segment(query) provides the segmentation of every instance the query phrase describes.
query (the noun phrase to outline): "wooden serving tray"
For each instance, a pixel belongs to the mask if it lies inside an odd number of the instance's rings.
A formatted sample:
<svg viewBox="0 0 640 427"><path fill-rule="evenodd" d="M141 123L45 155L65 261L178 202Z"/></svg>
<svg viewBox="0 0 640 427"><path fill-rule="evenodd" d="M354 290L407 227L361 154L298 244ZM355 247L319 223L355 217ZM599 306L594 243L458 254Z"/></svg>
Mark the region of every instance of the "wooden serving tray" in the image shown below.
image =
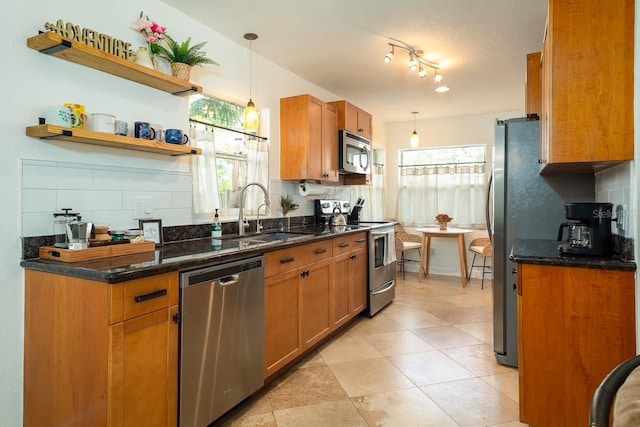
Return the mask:
<svg viewBox="0 0 640 427"><path fill-rule="evenodd" d="M51 246L39 247L39 257L42 259L54 260L64 262L76 262L134 254L146 252L153 252L155 249L155 242L146 241L140 243L111 245L96 247L91 247L87 249L75 250L64 249Z"/></svg>

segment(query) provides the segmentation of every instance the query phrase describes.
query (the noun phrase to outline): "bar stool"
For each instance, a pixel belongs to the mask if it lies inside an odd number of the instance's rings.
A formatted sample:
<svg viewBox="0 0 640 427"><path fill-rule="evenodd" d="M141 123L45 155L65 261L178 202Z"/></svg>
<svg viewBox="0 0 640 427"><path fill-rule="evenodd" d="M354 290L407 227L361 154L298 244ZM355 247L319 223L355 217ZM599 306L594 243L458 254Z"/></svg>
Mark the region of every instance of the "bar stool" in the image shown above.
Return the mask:
<svg viewBox="0 0 640 427"><path fill-rule="evenodd" d="M489 238L476 238L471 241L469 245L469 251L473 253L473 258L472 262L467 279L470 280L472 271L474 267L482 267L482 274L481 289L485 288L484 287L484 282L485 274L491 272L492 267L486 265L486 261L488 257L492 257L492 246L491 242ZM482 265L475 265L476 255L483 257L483 261Z"/></svg>

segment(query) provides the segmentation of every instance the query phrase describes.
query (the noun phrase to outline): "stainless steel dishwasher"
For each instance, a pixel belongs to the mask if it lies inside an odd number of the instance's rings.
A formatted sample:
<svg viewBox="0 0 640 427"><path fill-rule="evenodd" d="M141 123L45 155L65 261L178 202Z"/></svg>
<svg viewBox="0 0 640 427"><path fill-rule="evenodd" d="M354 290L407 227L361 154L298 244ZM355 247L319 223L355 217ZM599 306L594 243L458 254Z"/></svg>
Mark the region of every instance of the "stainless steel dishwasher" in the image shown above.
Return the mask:
<svg viewBox="0 0 640 427"><path fill-rule="evenodd" d="M181 427L203 427L208 425L263 385L264 367L264 335L265 321L264 256L258 256L181 273L180 392L179 417Z"/></svg>

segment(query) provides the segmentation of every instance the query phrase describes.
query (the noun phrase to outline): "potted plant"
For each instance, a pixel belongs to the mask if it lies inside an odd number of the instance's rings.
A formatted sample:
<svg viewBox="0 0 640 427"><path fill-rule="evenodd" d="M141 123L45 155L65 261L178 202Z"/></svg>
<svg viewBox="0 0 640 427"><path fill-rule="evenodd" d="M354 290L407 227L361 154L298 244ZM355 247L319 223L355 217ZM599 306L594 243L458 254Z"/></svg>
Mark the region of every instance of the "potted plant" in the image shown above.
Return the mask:
<svg viewBox="0 0 640 427"><path fill-rule="evenodd" d="M176 42L170 35L164 34L163 42L166 46L157 44L155 48L158 56L166 59L171 63L172 71L172 75L183 80L189 80L191 67L207 64L220 65L206 56L206 52L200 51L206 42L200 43L190 46L191 39L190 37L185 41L181 43Z"/></svg>

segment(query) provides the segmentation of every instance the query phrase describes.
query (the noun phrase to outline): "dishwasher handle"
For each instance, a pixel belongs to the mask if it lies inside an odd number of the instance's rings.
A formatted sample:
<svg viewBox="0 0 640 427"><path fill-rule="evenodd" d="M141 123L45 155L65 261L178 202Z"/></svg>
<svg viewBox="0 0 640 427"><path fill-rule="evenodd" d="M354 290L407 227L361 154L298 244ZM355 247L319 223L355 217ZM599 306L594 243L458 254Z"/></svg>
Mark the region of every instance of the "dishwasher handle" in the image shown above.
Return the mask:
<svg viewBox="0 0 640 427"><path fill-rule="evenodd" d="M220 286L223 287L231 286L235 285L239 282L239 278L240 278L239 274L231 274L233 275L226 276L219 279Z"/></svg>

